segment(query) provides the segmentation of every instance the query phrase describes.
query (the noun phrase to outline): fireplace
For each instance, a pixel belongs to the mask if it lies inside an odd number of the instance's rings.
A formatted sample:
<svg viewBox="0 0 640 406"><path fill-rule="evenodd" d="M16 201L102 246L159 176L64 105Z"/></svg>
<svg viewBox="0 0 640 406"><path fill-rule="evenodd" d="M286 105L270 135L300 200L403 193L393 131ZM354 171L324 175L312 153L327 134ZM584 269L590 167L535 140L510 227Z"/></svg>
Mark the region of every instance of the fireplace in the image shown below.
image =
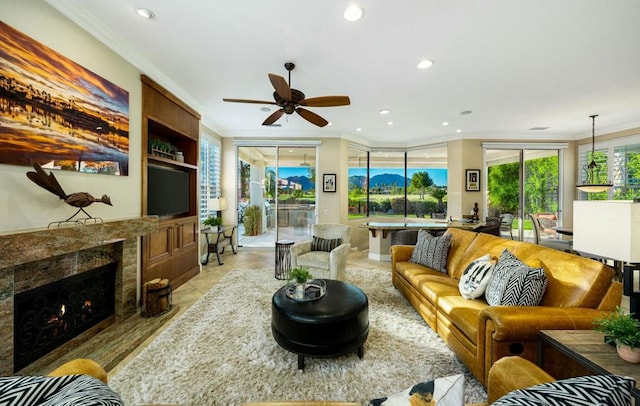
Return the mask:
<svg viewBox="0 0 640 406"><path fill-rule="evenodd" d="M42 370L62 355L72 351L78 343L98 334L104 327L122 322L137 313L138 307L137 294L138 290L139 236L157 231L157 217L138 217L70 227L28 230L0 235L0 314L8 316L0 318L0 376L7 376L15 373L28 374ZM115 275L109 286L114 286L111 296L115 302L109 306L112 315L94 325L77 337L69 340L23 368L14 367L15 334L14 325L16 306L15 299L23 293L86 273L105 266L114 267ZM48 316L41 316L41 320L52 320L58 324L56 334L60 334L72 322L60 321L68 311L67 304L61 317L62 306L50 311ZM90 298L91 304L82 301L74 307L85 308L85 319L95 311L95 298ZM74 288L69 293L76 293Z"/></svg>
<svg viewBox="0 0 640 406"><path fill-rule="evenodd" d="M17 294L14 299L14 373L32 362L114 314L115 298L115 279L117 264L113 263Z"/></svg>

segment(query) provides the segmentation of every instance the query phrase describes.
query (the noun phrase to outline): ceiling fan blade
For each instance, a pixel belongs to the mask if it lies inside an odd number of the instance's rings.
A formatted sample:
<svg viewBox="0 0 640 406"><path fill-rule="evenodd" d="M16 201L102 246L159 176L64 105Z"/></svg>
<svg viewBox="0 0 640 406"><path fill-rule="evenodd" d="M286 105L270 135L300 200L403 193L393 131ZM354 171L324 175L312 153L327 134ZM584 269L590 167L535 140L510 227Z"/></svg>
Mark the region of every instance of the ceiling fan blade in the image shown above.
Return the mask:
<svg viewBox="0 0 640 406"><path fill-rule="evenodd" d="M284 109L279 109L270 115L262 124L263 125L271 125L277 121L284 113Z"/></svg>
<svg viewBox="0 0 640 406"><path fill-rule="evenodd" d="M316 126L322 127L326 126L329 122L323 118L315 113L312 112L308 110L301 108L296 108L296 110L295 111L305 119L313 124L318 125Z"/></svg>
<svg viewBox="0 0 640 406"><path fill-rule="evenodd" d="M273 74L268 74L271 83L279 96L285 100L290 101L292 97L291 90L285 79L281 76Z"/></svg>
<svg viewBox="0 0 640 406"><path fill-rule="evenodd" d="M348 105L350 104L350 100L348 96L323 96L321 97L317 97L305 99L300 101L300 105L312 107L328 107Z"/></svg>
<svg viewBox="0 0 640 406"><path fill-rule="evenodd" d="M267 104L276 105L276 103L272 101L248 100L250 99L241 99L223 98L223 101L228 102L246 103L259 104Z"/></svg>

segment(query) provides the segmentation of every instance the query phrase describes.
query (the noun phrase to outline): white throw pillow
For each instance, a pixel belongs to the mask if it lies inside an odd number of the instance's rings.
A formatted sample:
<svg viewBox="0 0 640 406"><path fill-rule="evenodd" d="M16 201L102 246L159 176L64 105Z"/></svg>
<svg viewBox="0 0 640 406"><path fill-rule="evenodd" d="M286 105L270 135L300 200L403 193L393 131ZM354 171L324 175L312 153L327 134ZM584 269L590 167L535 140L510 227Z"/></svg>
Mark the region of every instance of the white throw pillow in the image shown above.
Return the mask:
<svg viewBox="0 0 640 406"><path fill-rule="evenodd" d="M415 385L400 392L382 398L370 400L368 406L413 406L417 405L424 406L432 405L445 406L464 406L464 375L458 374L433 380Z"/></svg>
<svg viewBox="0 0 640 406"><path fill-rule="evenodd" d="M481 297L484 293L491 277L494 265L494 261L492 261L489 253L476 259L469 264L464 271L459 281L459 290L462 296L467 299L475 299Z"/></svg>

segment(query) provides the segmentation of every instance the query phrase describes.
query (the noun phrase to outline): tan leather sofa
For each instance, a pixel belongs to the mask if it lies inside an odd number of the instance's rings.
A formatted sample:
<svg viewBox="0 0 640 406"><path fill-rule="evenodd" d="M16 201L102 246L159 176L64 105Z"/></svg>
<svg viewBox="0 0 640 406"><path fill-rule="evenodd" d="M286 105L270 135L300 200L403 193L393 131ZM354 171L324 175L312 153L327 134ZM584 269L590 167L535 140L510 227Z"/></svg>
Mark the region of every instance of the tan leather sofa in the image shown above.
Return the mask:
<svg viewBox="0 0 640 406"><path fill-rule="evenodd" d="M505 356L517 355L535 362L537 351L537 331L547 329L592 329L594 319L621 304L622 284L613 280L615 273L613 269L597 261L537 245L459 229L450 229L446 232L453 235L447 261L447 275L418 264L409 262L414 246L398 245L391 247L393 285L402 293L426 322L447 344L481 383L486 386L490 368L496 361ZM526 264L533 267L544 267L548 280L548 285L539 305L534 307L514 306L489 306L483 298L470 300L463 298L458 291L458 282L466 267L474 260L488 253L497 259L505 248Z"/></svg>
<svg viewBox="0 0 640 406"><path fill-rule="evenodd" d="M60 376L80 374L88 375L100 380L106 384L107 382L107 373L100 364L90 359L86 359L78 358L65 363L48 373L48 376Z"/></svg>

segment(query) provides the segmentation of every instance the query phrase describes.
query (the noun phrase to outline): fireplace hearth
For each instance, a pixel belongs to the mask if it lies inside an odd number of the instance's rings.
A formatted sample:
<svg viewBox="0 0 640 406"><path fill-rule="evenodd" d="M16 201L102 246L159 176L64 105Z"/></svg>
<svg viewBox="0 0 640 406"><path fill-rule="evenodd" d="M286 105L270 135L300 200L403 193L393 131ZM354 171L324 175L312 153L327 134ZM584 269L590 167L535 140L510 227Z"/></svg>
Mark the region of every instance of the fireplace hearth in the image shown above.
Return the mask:
<svg viewBox="0 0 640 406"><path fill-rule="evenodd" d="M15 310L14 315L14 373L32 362L114 314L115 298L115 279L117 264L113 263L17 294L14 299Z"/></svg>

